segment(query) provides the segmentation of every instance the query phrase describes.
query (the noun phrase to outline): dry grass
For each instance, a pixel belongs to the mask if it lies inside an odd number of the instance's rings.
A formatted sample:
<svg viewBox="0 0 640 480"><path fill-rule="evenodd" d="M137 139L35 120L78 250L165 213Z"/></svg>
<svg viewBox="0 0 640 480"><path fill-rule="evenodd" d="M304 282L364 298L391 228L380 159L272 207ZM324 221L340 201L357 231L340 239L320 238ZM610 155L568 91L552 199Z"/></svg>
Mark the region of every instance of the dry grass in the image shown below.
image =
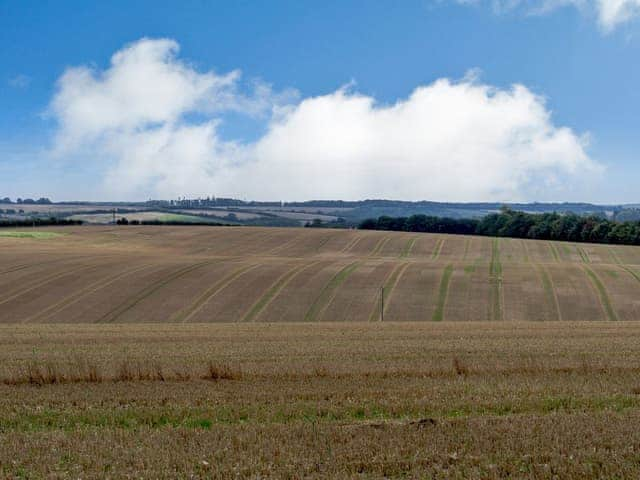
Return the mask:
<svg viewBox="0 0 640 480"><path fill-rule="evenodd" d="M640 478L640 359L639 248L488 239L469 237L300 229L126 227L122 228L68 228L56 239L0 238L0 478ZM385 285L385 322L353 322L378 317L381 285ZM557 320L564 322L518 322L512 320ZM468 322L490 318L503 322ZM626 321L571 321L617 319Z"/></svg>
<svg viewBox="0 0 640 480"><path fill-rule="evenodd" d="M640 473L640 433L636 427L640 418L640 324L635 322L597 323L435 323L407 324L296 324L224 325L0 325L0 477L51 478L213 478L390 478L637 478Z"/></svg>

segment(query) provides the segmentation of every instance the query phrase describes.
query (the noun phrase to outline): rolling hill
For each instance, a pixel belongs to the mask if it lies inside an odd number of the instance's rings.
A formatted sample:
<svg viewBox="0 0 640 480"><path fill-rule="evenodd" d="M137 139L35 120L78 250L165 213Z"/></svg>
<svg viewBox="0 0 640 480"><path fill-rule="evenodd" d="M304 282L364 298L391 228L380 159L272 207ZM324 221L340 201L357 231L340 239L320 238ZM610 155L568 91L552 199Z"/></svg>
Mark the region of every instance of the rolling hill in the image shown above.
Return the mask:
<svg viewBox="0 0 640 480"><path fill-rule="evenodd" d="M18 235L0 232L0 321L41 323L114 322L284 322L379 321L384 304L384 321L535 321L630 320L640 318L640 248L633 247L464 236L348 230L233 227L71 227L40 230L61 235L41 235L25 229Z"/></svg>

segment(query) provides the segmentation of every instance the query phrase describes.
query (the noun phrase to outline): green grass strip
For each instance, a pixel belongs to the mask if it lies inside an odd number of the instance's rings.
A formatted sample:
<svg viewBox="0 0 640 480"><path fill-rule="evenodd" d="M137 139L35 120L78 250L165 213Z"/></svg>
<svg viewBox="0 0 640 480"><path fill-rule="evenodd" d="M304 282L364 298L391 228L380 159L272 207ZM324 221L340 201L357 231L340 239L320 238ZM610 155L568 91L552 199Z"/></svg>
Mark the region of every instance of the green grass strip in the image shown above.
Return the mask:
<svg viewBox="0 0 640 480"><path fill-rule="evenodd" d="M598 291L603 309L609 321L617 321L618 319L617 315L611 304L607 291L604 285L601 281L599 277L588 267L584 266L583 268Z"/></svg>
<svg viewBox="0 0 640 480"><path fill-rule="evenodd" d="M382 292L384 303L384 312L386 312L395 287L404 272L409 265L409 263L402 263L397 265L388 276L382 288ZM369 321L376 321L376 313L381 319L380 310L380 294L377 294L373 308L369 317Z"/></svg>
<svg viewBox="0 0 640 480"><path fill-rule="evenodd" d="M391 238L387 237L382 239L376 244L376 245L374 249L370 254L370 256L373 256L378 255L383 248L390 239Z"/></svg>
<svg viewBox="0 0 640 480"><path fill-rule="evenodd" d="M526 263L530 263L530 259L529 250L527 244L528 243L524 240L521 240L521 242L524 252L524 260Z"/></svg>
<svg viewBox="0 0 640 480"><path fill-rule="evenodd" d="M469 238L465 239L464 253L463 257L463 261L466 261L468 254L469 249L471 240L472 239Z"/></svg>
<svg viewBox="0 0 640 480"><path fill-rule="evenodd" d="M584 249L583 248L576 245L575 247L579 254L584 264L585 263L591 263L591 261L588 255Z"/></svg>
<svg viewBox="0 0 640 480"><path fill-rule="evenodd" d="M313 321L328 305L332 299L335 291L349 276L359 265L358 262L354 262L342 268L338 273L336 273L332 278L324 287L305 315L304 321Z"/></svg>
<svg viewBox="0 0 640 480"><path fill-rule="evenodd" d="M636 281L640 282L640 274L639 274L635 271L629 267L626 266L622 266L622 268L628 272L628 273L634 277Z"/></svg>
<svg viewBox="0 0 640 480"><path fill-rule="evenodd" d="M243 317L242 322L250 322L254 320L283 288L286 286L293 277L303 270L316 264L319 262L315 262L310 264L297 266L293 268L281 276L272 286L253 306L247 314Z"/></svg>
<svg viewBox="0 0 640 480"><path fill-rule="evenodd" d="M609 247L608 246L608 251L610 255L616 264L622 264L621 260L620 259L614 249L615 248Z"/></svg>
<svg viewBox="0 0 640 480"><path fill-rule="evenodd" d="M153 294L173 281L180 278L189 273L206 265L219 261L220 260L209 260L184 267L170 274L159 281L152 284L144 289L132 299L127 300L101 318L98 322L114 322L125 313Z"/></svg>
<svg viewBox="0 0 640 480"><path fill-rule="evenodd" d="M449 263L445 268L442 275L439 288L438 299L435 309L432 316L432 321L443 321L444 317L444 313L446 302L448 296L448 292L450 281L453 271L453 265Z"/></svg>
<svg viewBox="0 0 640 480"><path fill-rule="evenodd" d="M548 273L543 266L537 265L538 270L540 274L543 286L547 299L549 303L553 304L556 311L557 316L556 320L562 320L562 317L558 299L555 290L552 280Z"/></svg>
<svg viewBox="0 0 640 480"><path fill-rule="evenodd" d="M553 242L548 242L549 247L556 262L560 262L559 254L556 247Z"/></svg>
<svg viewBox="0 0 640 480"><path fill-rule="evenodd" d="M501 296L502 284L502 266L500 260L499 238L494 238L492 244L492 253L490 267L491 302L490 320L498 321L502 319L502 300Z"/></svg>
<svg viewBox="0 0 640 480"><path fill-rule="evenodd" d="M333 235L327 235L326 237L322 239L320 243L316 248L316 252L320 251L321 248L332 238L333 238Z"/></svg>
<svg viewBox="0 0 640 480"><path fill-rule="evenodd" d="M154 220L156 220L162 223L167 222L173 222L196 223L215 223L228 220L221 218L212 218L204 216L200 216L183 214L178 214L171 213L167 214L160 215Z"/></svg>
<svg viewBox="0 0 640 480"><path fill-rule="evenodd" d="M219 292L228 286L238 278L247 272L260 266L260 264L255 264L251 265L246 265L234 271L209 287L189 306L175 313L171 318L170 322L186 322L192 318Z"/></svg>
<svg viewBox="0 0 640 480"><path fill-rule="evenodd" d="M441 252L445 240L441 238L437 241L436 245L432 254L432 258L433 260L437 260Z"/></svg>
<svg viewBox="0 0 640 480"><path fill-rule="evenodd" d="M406 244L403 249L403 250L400 255L400 258L405 258L409 256L413 248L416 241L416 238L411 238Z"/></svg>
<svg viewBox="0 0 640 480"><path fill-rule="evenodd" d="M63 235L62 233L48 232L41 232L37 231L33 232L27 232L19 231L21 232L11 231L0 231L0 237L13 238L21 238L42 239L40 240L55 238Z"/></svg>
<svg viewBox="0 0 640 480"><path fill-rule="evenodd" d="M96 429L97 434L105 430L134 430L140 432L147 430L171 428L209 430L219 425L254 425L277 424L294 425L299 422L312 423L335 424L375 422L379 426L385 421L394 421L391 425L410 425L410 421L430 418L440 421L478 417L483 418L529 415L580 414L601 412L618 413L637 410L640 406L640 397L622 394L596 395L586 398L560 394L539 396L524 400L507 398L492 402L465 403L461 400L456 400L445 406L413 405L397 408L382 400L364 403L349 402L327 408L309 402L298 405L275 406L271 409L259 408L254 406L221 404L211 408L199 407L139 407L111 410L103 408L93 408L83 412L47 408L33 413L18 411L0 419L0 431L7 434L18 432L33 434L37 432L48 432L67 433L86 428Z"/></svg>

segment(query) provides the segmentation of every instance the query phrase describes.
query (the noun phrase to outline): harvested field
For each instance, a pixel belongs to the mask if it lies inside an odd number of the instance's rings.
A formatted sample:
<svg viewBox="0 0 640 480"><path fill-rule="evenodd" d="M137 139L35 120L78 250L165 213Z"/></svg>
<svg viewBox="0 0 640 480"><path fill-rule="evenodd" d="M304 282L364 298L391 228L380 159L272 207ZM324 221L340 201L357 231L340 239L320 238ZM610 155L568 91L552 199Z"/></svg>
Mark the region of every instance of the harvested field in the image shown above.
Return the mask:
<svg viewBox="0 0 640 480"><path fill-rule="evenodd" d="M0 322L67 323L180 322L232 322L363 321L380 319L380 289L385 286L385 321L419 321L636 320L640 311L640 248L636 247L393 232L286 228L113 226L19 229L0 235ZM442 276L446 268L448 273L443 285Z"/></svg>
<svg viewBox="0 0 640 480"><path fill-rule="evenodd" d="M408 233L312 229L113 226L25 229L0 241L0 478L550 478L637 478L640 474L640 321L640 269L638 248Z"/></svg>
<svg viewBox="0 0 640 480"><path fill-rule="evenodd" d="M361 323L253 324L114 324L0 325L0 478L302 478L638 478L640 439L640 323L636 322L389 322ZM404 273L410 278L421 274L412 263ZM299 274L322 271L327 266L317 265Z"/></svg>

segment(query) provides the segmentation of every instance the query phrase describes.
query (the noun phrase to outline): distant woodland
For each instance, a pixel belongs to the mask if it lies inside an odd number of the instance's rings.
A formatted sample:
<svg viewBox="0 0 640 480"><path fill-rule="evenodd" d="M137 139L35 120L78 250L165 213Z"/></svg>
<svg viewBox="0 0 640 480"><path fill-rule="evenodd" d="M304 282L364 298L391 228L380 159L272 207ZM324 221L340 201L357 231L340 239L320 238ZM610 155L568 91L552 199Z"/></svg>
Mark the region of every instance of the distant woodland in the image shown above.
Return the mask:
<svg viewBox="0 0 640 480"><path fill-rule="evenodd" d="M489 214L479 219L459 219L422 215L413 215L406 217L381 216L364 220L359 225L359 229L461 234L580 242L640 245L640 221L616 221L597 216L582 216L572 213L565 214L553 213L534 214L517 211L504 207L499 213Z"/></svg>

